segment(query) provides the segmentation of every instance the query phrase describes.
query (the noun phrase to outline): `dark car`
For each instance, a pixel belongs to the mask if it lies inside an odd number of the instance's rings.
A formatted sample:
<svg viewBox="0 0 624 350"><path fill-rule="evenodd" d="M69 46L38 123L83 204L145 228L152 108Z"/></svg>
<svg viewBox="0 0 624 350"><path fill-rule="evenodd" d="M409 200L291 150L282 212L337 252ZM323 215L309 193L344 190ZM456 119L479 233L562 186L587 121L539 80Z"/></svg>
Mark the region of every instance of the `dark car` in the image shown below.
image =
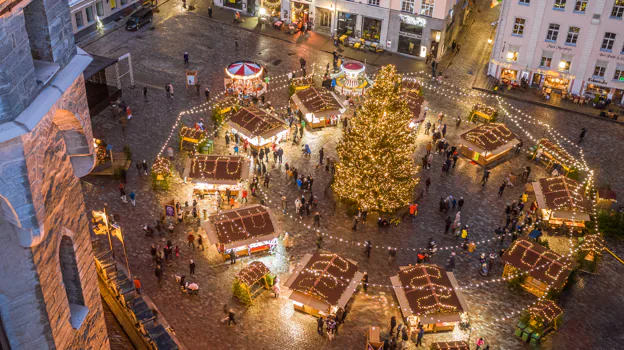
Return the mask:
<svg viewBox="0 0 624 350"><path fill-rule="evenodd" d="M152 22L153 15L153 11L149 8L144 8L138 10L131 15L126 23L126 30L138 30L141 26L146 24Z"/></svg>

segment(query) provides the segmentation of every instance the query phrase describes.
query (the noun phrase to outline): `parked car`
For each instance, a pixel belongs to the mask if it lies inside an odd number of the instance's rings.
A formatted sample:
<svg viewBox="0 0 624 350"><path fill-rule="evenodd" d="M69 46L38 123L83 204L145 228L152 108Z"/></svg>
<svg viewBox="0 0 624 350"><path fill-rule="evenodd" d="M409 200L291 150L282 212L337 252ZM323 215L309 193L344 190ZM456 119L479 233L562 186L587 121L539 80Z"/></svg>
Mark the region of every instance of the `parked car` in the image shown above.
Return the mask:
<svg viewBox="0 0 624 350"><path fill-rule="evenodd" d="M126 23L126 30L139 30L141 26L152 22L153 17L153 13L152 9L148 8L142 8L131 14L129 18Z"/></svg>

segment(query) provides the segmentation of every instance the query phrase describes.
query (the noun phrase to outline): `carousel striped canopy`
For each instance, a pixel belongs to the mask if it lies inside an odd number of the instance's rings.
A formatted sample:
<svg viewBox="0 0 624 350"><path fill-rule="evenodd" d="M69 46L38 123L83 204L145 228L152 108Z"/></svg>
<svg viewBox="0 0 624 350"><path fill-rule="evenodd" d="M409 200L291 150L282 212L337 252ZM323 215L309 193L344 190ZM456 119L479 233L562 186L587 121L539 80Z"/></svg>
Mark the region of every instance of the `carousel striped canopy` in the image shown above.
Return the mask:
<svg viewBox="0 0 624 350"><path fill-rule="evenodd" d="M262 67L258 64L253 62L245 61L241 61L230 64L227 68L227 70L231 75L241 77L247 77L255 75L262 71Z"/></svg>

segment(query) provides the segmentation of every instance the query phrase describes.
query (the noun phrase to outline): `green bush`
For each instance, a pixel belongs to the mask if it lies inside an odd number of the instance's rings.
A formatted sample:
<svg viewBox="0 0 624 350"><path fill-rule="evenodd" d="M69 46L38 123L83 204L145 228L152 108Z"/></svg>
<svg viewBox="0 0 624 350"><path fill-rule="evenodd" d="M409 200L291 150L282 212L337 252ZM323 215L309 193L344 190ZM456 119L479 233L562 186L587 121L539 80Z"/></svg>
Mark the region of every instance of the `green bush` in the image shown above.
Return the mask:
<svg viewBox="0 0 624 350"><path fill-rule="evenodd" d="M225 114L221 112L222 111L218 108L216 108L213 113L213 120L216 126L222 126L225 120Z"/></svg>
<svg viewBox="0 0 624 350"><path fill-rule="evenodd" d="M132 153L129 145L127 144L125 144L124 147L124 153L129 161L130 160L131 160Z"/></svg>
<svg viewBox="0 0 624 350"><path fill-rule="evenodd" d="M624 213L613 213L603 212L599 214L597 219L600 230L602 232L607 236L619 237L620 238L624 237Z"/></svg>
<svg viewBox="0 0 624 350"><path fill-rule="evenodd" d="M251 300L248 293L244 287L241 284L238 279L235 279L234 283L233 284L233 295L237 298L238 298L241 303L245 305L249 305L251 304Z"/></svg>

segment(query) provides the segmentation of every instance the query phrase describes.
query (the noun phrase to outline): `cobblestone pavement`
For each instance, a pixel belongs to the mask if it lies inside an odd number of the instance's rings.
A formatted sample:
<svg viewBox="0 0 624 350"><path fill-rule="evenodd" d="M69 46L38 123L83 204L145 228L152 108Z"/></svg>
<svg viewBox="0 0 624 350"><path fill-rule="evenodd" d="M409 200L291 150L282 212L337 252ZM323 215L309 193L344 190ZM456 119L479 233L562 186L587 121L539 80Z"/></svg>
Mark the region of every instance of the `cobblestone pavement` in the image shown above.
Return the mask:
<svg viewBox="0 0 624 350"><path fill-rule="evenodd" d="M232 299L231 287L234 276L250 259L241 259L233 266L219 262L213 247L200 251L187 248L184 233L193 227L178 227L171 237L144 237L140 226L159 217L162 203L174 199L183 202L190 199L190 189L177 176L171 192L153 192L148 177L138 175L132 166L126 188L137 192L137 208L121 203L117 195L118 180L105 177L85 177L83 185L89 209L96 209L108 202L113 213L119 215L125 234L131 269L141 280L144 288L173 327L181 341L190 349L262 348L311 349L355 348L364 346L366 328L373 324L387 329L391 315L399 315L392 289L370 286L368 296L361 291L355 295L345 324L331 344L315 332L315 318L293 311L292 304L284 295L276 299L267 291L248 309ZM138 89L124 89L124 100L133 108L133 117L125 135L108 110L92 118L94 135L113 145L115 151L121 151L124 144L130 145L134 159L152 161L166 139L179 112L201 103L203 99L184 87L183 51L190 52L190 68L199 70L200 83L211 87L213 94L222 90L223 67L237 59L252 59L268 66L271 75L279 75L298 68L298 58L302 56L323 66L332 60L330 55L307 47L269 38L186 14L171 2L162 6L155 19L156 29L132 33L117 30L87 47L87 51L112 57L131 51ZM440 177L441 156L436 156L432 170L420 170L421 179L432 178L430 193L420 200L420 213L413 222L407 221L383 231L370 223L350 231L351 220L344 207L335 203L328 188L329 178L324 169L315 169L319 147L323 146L327 155L333 156L342 131L338 127L319 131L306 132L303 142L312 146L312 159L300 157L299 146L284 145L286 161L315 178L315 193L319 197L323 231L344 240L371 241L374 245L410 248L425 247L429 237L434 237L440 246L456 245L456 240L443 234L443 217L437 210L439 197L451 195L467 199L461 222L470 224L472 237L481 240L493 237L493 229L500 222L503 206L521 194L521 186L508 188L500 198L495 190L509 172L519 173L527 161L522 155L496 167L484 191L479 184L481 169L461 159L449 176ZM624 267L607 255L598 275L584 276L564 298L564 323L560 330L547 338L545 347L557 349L595 348L614 349L621 347L623 323L618 315L624 311L618 276ZM512 105L551 125L564 136L575 140L582 126L589 130L584 146L585 158L596 172L598 184L610 184L619 194L624 194L623 165L615 155L624 138L624 128L610 123L512 101ZM471 343L483 336L493 349L517 349L526 346L512 336L515 318L501 322L495 321L534 301L536 297L524 292L512 291L503 283L491 283L481 287L470 287L464 291L475 329L470 336ZM370 273L370 283L388 285L399 266L415 262L414 251L400 250L395 263L388 264L386 248L375 248L369 260L364 256L362 247L326 238L323 248L358 261L360 268ZM462 46L462 51L445 73L445 81L466 88L471 87L471 73L478 68L483 52L480 48L489 34L487 28L496 16L494 11L485 10ZM281 244L274 255L252 257L263 262L284 281L288 275L287 258L292 254L297 259L315 250L315 234L296 221L275 211L284 230L292 233L296 245L286 252ZM180 247L181 257L165 266L165 278L160 286L154 277L149 247L152 243L163 245L170 238ZM444 112L452 116L466 116L473 98L461 97L467 104L452 100L447 91L424 88L431 110ZM282 168L270 161L271 187L264 192L272 207L283 194L293 203L298 193L293 184L289 184ZM196 280L202 289L198 296L183 295L176 286L173 274L187 274L189 258L197 262ZM461 254L455 274L461 286L483 281L475 261ZM221 323L223 303L231 304L237 312L237 325L229 328ZM457 332L425 335L425 343L451 339L467 339L469 335ZM269 93L269 98L275 106L283 106L287 98L286 88ZM455 145L459 134L472 127L464 122L459 129L449 125L448 139ZM175 88L175 99L166 100L163 86L171 82ZM501 249L497 243L478 246L478 253ZM617 253L624 254L624 244L609 240L608 245ZM215 154L228 153L221 136L216 142ZM520 125L540 138L543 132L537 125ZM418 140L417 160L423 153L427 139L421 135ZM449 251L445 249L431 260L443 265ZM140 90L144 84L149 87L149 101L144 103ZM203 115L184 115L183 121L190 125ZM503 269L498 265L488 278L499 277ZM522 136L524 132L507 118L509 126ZM179 174L184 160L179 156L175 166ZM534 176L544 176L543 170L534 167ZM202 200L200 208L210 207L211 203ZM493 98L485 96L486 103L497 104ZM310 226L313 218L305 217L303 221ZM234 39L241 44L237 51L234 46ZM377 219L371 214L369 223ZM171 146L176 148L174 136Z"/></svg>

